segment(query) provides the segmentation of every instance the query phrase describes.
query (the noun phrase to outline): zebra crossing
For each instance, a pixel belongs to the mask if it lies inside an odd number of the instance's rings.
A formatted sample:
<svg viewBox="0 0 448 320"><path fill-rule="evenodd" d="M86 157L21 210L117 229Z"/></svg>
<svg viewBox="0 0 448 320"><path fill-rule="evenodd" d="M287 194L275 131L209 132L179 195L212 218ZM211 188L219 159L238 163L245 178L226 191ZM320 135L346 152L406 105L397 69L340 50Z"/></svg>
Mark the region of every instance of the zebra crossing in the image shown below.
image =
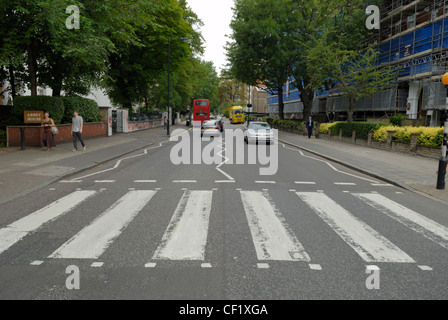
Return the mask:
<svg viewBox="0 0 448 320"><path fill-rule="evenodd" d="M256 191L237 189L235 203L242 204L239 213L247 225L256 259L255 263L265 268L267 262L302 262L309 263L313 270L322 270L302 243L305 236L293 228L279 208L267 189ZM347 250L352 250L366 263L406 263L411 264L422 263L381 234L381 230L376 230L353 214L353 209L338 203L324 192L299 192L292 190L297 200L295 206L297 213L306 210L312 212L338 236L346 245ZM211 267L207 258L207 247L210 231L210 219L214 216L213 203L217 190L192 190L184 189L170 220L152 255L146 258L145 267L155 267L159 261L200 261L203 267ZM57 248L48 256L42 257L42 261L53 261L67 259L96 260L101 259L112 244L126 232L129 225L138 215L149 213L143 209L150 206L160 189L150 190L132 190L127 191L124 195L80 230L63 243L58 243ZM89 200L102 197L102 193L94 190L78 190L0 229L0 256L19 242L26 241L29 236L45 226L49 226L62 217L69 214ZM444 249L448 249L448 227L440 224L379 193L343 193L343 197L349 197L360 201L387 219L392 219L408 229L414 236L428 239Z"/></svg>

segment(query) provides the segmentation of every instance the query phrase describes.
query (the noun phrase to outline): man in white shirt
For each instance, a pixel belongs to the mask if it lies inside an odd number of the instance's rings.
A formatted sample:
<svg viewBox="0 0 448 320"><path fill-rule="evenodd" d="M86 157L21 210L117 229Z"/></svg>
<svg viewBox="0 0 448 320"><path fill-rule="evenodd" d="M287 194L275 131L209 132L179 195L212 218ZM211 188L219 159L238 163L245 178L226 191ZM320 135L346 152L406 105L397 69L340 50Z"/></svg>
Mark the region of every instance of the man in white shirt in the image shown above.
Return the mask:
<svg viewBox="0 0 448 320"><path fill-rule="evenodd" d="M79 114L77 110L75 110L73 114L75 115L72 119L72 127L73 139L74 147L73 152L74 152L78 151L77 144L77 142L78 138L83 147L83 150L86 150L86 146L82 138L83 124L83 119Z"/></svg>

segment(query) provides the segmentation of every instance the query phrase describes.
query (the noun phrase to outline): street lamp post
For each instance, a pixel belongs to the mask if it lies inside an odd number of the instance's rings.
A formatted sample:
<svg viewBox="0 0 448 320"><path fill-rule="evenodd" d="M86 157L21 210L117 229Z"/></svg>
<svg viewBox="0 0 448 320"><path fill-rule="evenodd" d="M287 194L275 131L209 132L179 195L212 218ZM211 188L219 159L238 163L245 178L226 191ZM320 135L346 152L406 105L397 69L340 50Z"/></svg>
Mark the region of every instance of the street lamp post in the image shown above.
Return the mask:
<svg viewBox="0 0 448 320"><path fill-rule="evenodd" d="M171 51L171 40L169 40L168 43L168 88L167 107L167 134L169 137L170 133L170 71L171 57L170 59ZM180 41L184 41L184 42L189 40L189 38L181 38L177 40Z"/></svg>
<svg viewBox="0 0 448 320"><path fill-rule="evenodd" d="M448 135L448 109L444 110L444 121L445 119L444 128L444 136L442 150L442 156L439 162L438 176L437 183L437 189L441 190L445 190L446 182L447 165L448 165L447 157ZM445 86L448 85L448 73L446 73L442 78L442 82Z"/></svg>

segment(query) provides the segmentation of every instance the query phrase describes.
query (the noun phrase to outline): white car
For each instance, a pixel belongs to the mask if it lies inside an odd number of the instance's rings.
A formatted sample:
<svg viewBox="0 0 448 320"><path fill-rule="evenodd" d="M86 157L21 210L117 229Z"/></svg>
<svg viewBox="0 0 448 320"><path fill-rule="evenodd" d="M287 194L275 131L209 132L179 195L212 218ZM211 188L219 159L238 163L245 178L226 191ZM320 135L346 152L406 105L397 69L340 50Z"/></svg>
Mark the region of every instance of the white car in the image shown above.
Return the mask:
<svg viewBox="0 0 448 320"><path fill-rule="evenodd" d="M220 136L221 132L219 124L219 121L215 120L207 120L209 121L204 121L201 127L201 137L206 136Z"/></svg>
<svg viewBox="0 0 448 320"><path fill-rule="evenodd" d="M274 133L270 126L267 122L250 122L244 133L244 139L247 144L251 142L257 143L262 142L269 144L274 143L275 138Z"/></svg>

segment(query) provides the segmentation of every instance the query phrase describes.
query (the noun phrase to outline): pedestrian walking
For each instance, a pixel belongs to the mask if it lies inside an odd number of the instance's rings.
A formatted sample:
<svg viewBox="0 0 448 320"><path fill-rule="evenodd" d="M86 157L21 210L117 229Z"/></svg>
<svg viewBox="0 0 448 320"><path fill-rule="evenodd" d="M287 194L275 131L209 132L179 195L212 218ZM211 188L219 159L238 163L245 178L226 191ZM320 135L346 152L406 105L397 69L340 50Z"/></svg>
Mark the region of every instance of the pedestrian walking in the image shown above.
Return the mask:
<svg viewBox="0 0 448 320"><path fill-rule="evenodd" d="M53 120L50 116L48 112L44 112L44 118L42 122L42 127L44 127L43 144L47 147L46 152L52 151L51 150L51 148L56 146L52 129L52 127L55 127L55 124Z"/></svg>
<svg viewBox="0 0 448 320"><path fill-rule="evenodd" d="M72 132L73 138L74 148L72 151L74 152L78 151L77 144L77 140L79 139L83 148L83 150L86 150L86 146L84 142L82 137L83 127L83 119L80 115L79 117L79 113L76 109L73 113L74 117L72 119Z"/></svg>
<svg viewBox="0 0 448 320"><path fill-rule="evenodd" d="M168 121L166 115L164 118L164 129L168 129L167 128Z"/></svg>
<svg viewBox="0 0 448 320"><path fill-rule="evenodd" d="M310 140L313 133L314 126L314 122L311 116L310 116L306 123L306 127L308 130L308 137Z"/></svg>

